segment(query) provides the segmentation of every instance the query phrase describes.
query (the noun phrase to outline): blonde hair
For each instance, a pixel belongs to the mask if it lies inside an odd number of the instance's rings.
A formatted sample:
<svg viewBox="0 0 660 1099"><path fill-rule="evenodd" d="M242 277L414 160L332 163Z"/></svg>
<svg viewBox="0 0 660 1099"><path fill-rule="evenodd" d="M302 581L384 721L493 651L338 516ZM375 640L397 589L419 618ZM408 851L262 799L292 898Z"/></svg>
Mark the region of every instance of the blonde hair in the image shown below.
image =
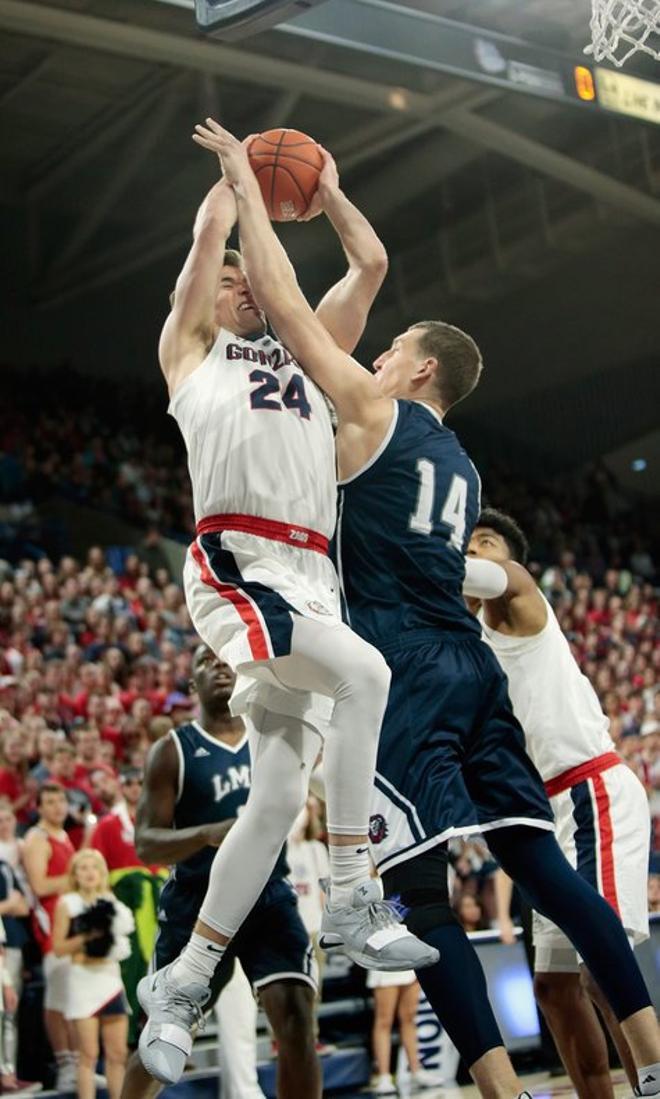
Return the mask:
<svg viewBox="0 0 660 1099"><path fill-rule="evenodd" d="M100 874L100 882L98 890L99 894L110 892L109 875L108 867L104 856L98 851L91 848L83 848L75 853L69 864L68 871L68 875L70 891L74 892L78 892L80 888L76 878L76 874L78 867L83 860L88 859L93 860Z"/></svg>
<svg viewBox="0 0 660 1099"><path fill-rule="evenodd" d="M224 250L222 266L229 266L244 271L244 263L242 255L238 250L229 248ZM169 304L172 309L175 301L175 289L169 294Z"/></svg>

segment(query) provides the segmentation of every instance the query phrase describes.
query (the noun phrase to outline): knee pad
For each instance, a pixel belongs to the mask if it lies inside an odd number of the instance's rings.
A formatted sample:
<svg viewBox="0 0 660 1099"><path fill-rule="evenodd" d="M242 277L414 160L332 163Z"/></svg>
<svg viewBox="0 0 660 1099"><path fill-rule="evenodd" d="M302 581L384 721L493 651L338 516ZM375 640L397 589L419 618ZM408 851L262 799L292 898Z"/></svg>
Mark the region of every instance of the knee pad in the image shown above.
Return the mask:
<svg viewBox="0 0 660 1099"><path fill-rule="evenodd" d="M405 922L410 932L421 938L430 931L437 928L458 923L457 917L448 902L433 890L420 889L411 894L405 894L401 896L401 902L405 909Z"/></svg>
<svg viewBox="0 0 660 1099"><path fill-rule="evenodd" d="M447 844L442 844L383 873L383 881L385 896L397 904L410 931L421 937L436 927L457 924L458 920L449 902ZM424 882L423 887L418 884Z"/></svg>

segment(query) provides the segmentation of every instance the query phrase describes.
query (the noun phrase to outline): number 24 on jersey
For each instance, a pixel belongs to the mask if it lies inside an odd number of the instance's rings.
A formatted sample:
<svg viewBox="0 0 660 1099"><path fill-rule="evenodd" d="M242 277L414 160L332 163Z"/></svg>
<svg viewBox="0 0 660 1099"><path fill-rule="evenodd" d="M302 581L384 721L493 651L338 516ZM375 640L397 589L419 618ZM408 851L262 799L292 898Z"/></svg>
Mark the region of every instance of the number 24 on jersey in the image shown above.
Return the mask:
<svg viewBox="0 0 660 1099"><path fill-rule="evenodd" d="M282 393L280 389L280 384L278 376L268 370L256 369L249 374L249 381L256 384L250 394L250 404L252 409L257 410L282 411L282 406L288 409L296 411L302 419L309 419L312 409L306 395L303 376L294 373Z"/></svg>

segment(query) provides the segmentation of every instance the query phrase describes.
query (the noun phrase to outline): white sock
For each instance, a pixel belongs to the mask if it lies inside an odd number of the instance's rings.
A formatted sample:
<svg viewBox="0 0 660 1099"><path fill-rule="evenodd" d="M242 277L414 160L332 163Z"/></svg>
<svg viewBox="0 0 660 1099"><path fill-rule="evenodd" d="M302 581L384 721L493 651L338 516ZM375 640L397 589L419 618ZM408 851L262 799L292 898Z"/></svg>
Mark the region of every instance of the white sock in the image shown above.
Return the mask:
<svg viewBox="0 0 660 1099"><path fill-rule="evenodd" d="M200 983L209 985L227 948L193 931L189 942L173 965L168 977L178 984Z"/></svg>
<svg viewBox="0 0 660 1099"><path fill-rule="evenodd" d="M643 1067L638 1069L639 1089L639 1096L650 1096L657 1095L660 1091L660 1061L649 1066Z"/></svg>
<svg viewBox="0 0 660 1099"><path fill-rule="evenodd" d="M359 845L329 846L329 858L331 881L331 902L330 907L335 908L350 905L354 888L369 878L370 874L368 844L366 840Z"/></svg>

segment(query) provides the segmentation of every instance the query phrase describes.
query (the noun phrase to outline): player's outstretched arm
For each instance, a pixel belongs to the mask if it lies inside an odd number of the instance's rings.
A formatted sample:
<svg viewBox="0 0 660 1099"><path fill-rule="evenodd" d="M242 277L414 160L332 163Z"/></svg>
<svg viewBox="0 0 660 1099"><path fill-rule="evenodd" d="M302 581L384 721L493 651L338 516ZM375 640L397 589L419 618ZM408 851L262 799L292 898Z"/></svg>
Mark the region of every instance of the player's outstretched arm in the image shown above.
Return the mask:
<svg viewBox="0 0 660 1099"><path fill-rule="evenodd" d="M347 259L348 269L344 277L328 291L316 308L316 315L340 348L350 354L354 351L364 331L370 310L387 273L388 259L386 250L370 223L341 190L335 161L324 149L325 164L320 177L319 186L308 215L299 220L307 220L317 212L324 211L336 231Z"/></svg>
<svg viewBox="0 0 660 1099"><path fill-rule="evenodd" d="M391 418L391 402L383 400L376 386L373 376L339 348L314 313L301 291L291 264L270 223L256 178L249 164L246 150L237 139L210 118L205 126L196 126L195 142L220 155L226 178L234 188L237 201L242 251L252 291L259 305L265 310L279 337L290 352L334 403L340 420L368 425L381 418L388 423Z"/></svg>
<svg viewBox="0 0 660 1099"><path fill-rule="evenodd" d="M177 281L172 300L172 310L165 323L159 343L159 359L171 396L177 387L204 359L213 340L215 303L218 289L218 277L222 256L229 236L236 221L237 213L234 193L226 181L220 179L208 193L198 211L193 230L193 243Z"/></svg>
<svg viewBox="0 0 660 1099"><path fill-rule="evenodd" d="M233 819L218 823L206 824L180 829L174 829L175 811L179 785L179 758L172 736L166 736L152 747L146 761L144 786L137 809L135 835L135 844L138 855L146 863L153 865L171 865L188 858L208 846L218 846L234 823Z"/></svg>
<svg viewBox="0 0 660 1099"><path fill-rule="evenodd" d="M512 624L525 633L532 635L543 629L547 619L546 606L533 578L526 568L517 562L509 561L497 562L469 555L465 562L465 576L463 584L463 594L469 599L494 604L499 603L506 606L506 616Z"/></svg>

